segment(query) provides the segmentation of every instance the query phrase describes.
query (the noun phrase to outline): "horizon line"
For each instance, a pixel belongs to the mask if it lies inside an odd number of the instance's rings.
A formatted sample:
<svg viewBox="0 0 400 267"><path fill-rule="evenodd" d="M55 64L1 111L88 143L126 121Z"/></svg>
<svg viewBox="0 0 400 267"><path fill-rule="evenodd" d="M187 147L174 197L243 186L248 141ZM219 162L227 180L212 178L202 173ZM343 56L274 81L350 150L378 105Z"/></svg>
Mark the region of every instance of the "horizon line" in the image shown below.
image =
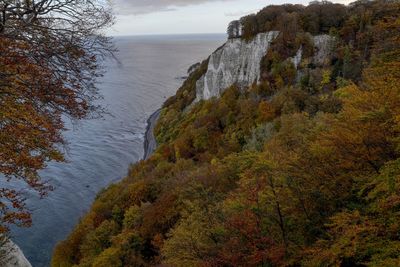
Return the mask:
<svg viewBox="0 0 400 267"><path fill-rule="evenodd" d="M140 34L131 34L125 35L127 34L121 35L107 35L110 37L114 37L112 38L119 37L142 37L161 36L175 36L194 35L227 35L227 33L220 32L222 33L158 33Z"/></svg>

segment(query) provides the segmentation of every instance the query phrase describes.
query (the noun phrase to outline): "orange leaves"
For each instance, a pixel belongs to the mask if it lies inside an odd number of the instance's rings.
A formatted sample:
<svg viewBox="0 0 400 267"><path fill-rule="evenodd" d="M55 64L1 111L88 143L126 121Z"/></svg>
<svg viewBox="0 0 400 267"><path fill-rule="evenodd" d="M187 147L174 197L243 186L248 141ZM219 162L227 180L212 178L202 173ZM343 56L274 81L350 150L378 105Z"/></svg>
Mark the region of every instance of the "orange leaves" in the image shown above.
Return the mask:
<svg viewBox="0 0 400 267"><path fill-rule="evenodd" d="M77 95L74 90L63 85L62 81L56 79L52 72L45 64L39 65L24 54L31 48L29 44L1 37L0 42L0 172L9 179L16 178L24 180L28 186L37 191L41 195L45 195L51 187L41 181L37 172L45 167L47 162L53 160L62 161L63 157L57 146L63 143L61 132L63 125L60 114L67 112L77 118L83 117L87 112L86 101L77 99ZM30 222L29 214L23 207L23 198L13 197L13 206L18 208L14 211L6 209L0 210L0 224L8 224L17 223L21 225L28 225L29 223L18 223L19 221ZM5 201L12 196L4 195L0 201Z"/></svg>
<svg viewBox="0 0 400 267"><path fill-rule="evenodd" d="M225 226L227 231L225 240L216 258L212 262L211 266L259 266L265 264L282 265L285 254L285 248L283 244L275 241L268 233L264 233L259 221L254 212L249 210L245 210L240 213L238 213L228 219Z"/></svg>
<svg viewBox="0 0 400 267"><path fill-rule="evenodd" d="M333 6L328 3L313 3L308 11L321 11L320 18L313 17L315 12L306 12L302 27L314 32L332 32L338 39L338 47L329 68L321 68L306 61L300 68L306 67L305 76L288 88L283 87L284 80L295 74L290 66L285 66L281 54L270 52L264 62L264 68L276 71L275 89L266 82L244 92L231 87L220 98L198 103L187 108L194 98L196 81L204 72L205 64L187 80L176 96L168 100L164 107L157 129L158 140L161 145L153 157L134 166L123 183L112 186L99 197L91 211L70 238L71 245L62 245L57 249L56 256L69 250L66 262L73 264L85 264L94 260L91 256L77 252L85 239L106 220L121 221L111 214L125 208L123 229L114 240L119 240L122 236L140 236L144 241L134 248L125 242L113 243L117 250L121 249L127 255L123 256L125 265L135 265L136 261L131 257L143 257L141 264L183 266L399 266L400 244L400 181L399 168L400 134L400 62L398 8L390 8L398 3L377 0L357 2L347 8L336 5L338 11L348 9L345 22L331 16ZM280 43L283 52L297 51L298 47ZM268 7L259 18L270 13ZM275 25L266 21L269 29ZM106 248L101 254L110 254Z"/></svg>
<svg viewBox="0 0 400 267"><path fill-rule="evenodd" d="M8 231L8 226L11 224L15 224L19 226L30 226L31 222L31 218L29 212L26 210L23 197L17 191L4 188L0 188L0 199L2 200L0 203L0 212L2 216L0 216L0 235Z"/></svg>
<svg viewBox="0 0 400 267"><path fill-rule="evenodd" d="M258 116L260 121L262 122L269 121L273 120L276 116L275 108L267 101L261 101L258 107L258 111L259 115Z"/></svg>

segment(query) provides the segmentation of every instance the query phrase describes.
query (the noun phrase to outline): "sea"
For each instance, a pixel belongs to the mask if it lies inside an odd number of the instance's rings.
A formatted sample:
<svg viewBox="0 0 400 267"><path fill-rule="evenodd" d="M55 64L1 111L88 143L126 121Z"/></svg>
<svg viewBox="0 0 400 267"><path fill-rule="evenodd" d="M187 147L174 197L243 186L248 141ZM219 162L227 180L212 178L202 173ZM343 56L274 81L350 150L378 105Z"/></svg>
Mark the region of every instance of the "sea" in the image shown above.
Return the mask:
<svg viewBox="0 0 400 267"><path fill-rule="evenodd" d="M33 191L25 190L28 206L33 215L33 225L29 228L12 228L12 240L21 248L33 267L48 267L55 244L65 239L79 220L89 209L98 192L112 183L116 183L125 176L130 165L142 159L144 150L143 145L147 118L160 107L167 98L173 95L182 83L190 65L205 59L226 40L225 34L200 34L196 35L171 35L115 37L114 41L117 49L116 59L109 58L104 62L105 74L99 81L98 87L103 98L97 102L108 111L102 118L72 122L66 119L66 129L63 134L68 143L65 149L66 163L50 163L46 169L41 172L41 176L56 188L46 198L40 199Z"/></svg>

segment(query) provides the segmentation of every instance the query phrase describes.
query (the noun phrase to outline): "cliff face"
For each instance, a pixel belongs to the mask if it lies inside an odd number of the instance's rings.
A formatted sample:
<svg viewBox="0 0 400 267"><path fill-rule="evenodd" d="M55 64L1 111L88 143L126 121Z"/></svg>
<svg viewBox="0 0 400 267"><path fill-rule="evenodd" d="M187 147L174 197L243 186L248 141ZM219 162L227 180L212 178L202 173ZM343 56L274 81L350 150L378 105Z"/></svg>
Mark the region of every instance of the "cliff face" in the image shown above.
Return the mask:
<svg viewBox="0 0 400 267"><path fill-rule="evenodd" d="M329 35L326 34L322 35L318 35L313 37L314 47L315 52L313 58L313 63L317 66L323 66L328 64L327 60L329 60L332 55L333 50L334 51L336 43L336 39Z"/></svg>
<svg viewBox="0 0 400 267"><path fill-rule="evenodd" d="M277 30L265 33L259 33L252 41L248 42L239 38L229 40L220 48L213 53L210 57L207 72L196 82L196 97L195 102L209 99L214 96L218 97L226 89L235 83L240 87L246 87L260 80L260 65L262 58L266 55L273 40L280 34ZM314 44L314 55L311 61L315 66L323 66L329 59L335 43L335 38L325 34L311 37ZM298 69L303 56L303 50L301 47L294 57L290 58L296 69Z"/></svg>
<svg viewBox="0 0 400 267"><path fill-rule="evenodd" d="M7 255L3 262L0 262L1 266L6 267L32 267L32 266L26 258L23 253L21 249L14 243L10 240L8 240L5 244L2 250Z"/></svg>
<svg viewBox="0 0 400 267"><path fill-rule="evenodd" d="M55 250L52 266L205 266L242 266L255 265L286 266L295 263L300 266L399 266L398 240L392 234L400 232L398 206L400 182L399 132L400 96L398 91L400 54L399 19L400 4L393 5L388 1L356 3L360 8L346 7L325 2L317 2L308 6L271 6L248 18L243 28L250 43L232 38L200 65L194 66L189 76L177 93L164 104L155 132L159 146L150 158L131 167L126 179L99 194L90 212L83 218L67 240L59 244ZM254 25L267 33L253 34ZM333 26L337 31L336 37L327 36ZM271 29L294 34L279 35ZM371 21L365 19L366 12L371 12ZM247 90L244 86L261 81ZM343 240L356 240L344 245ZM332 15L339 7L338 16ZM322 16L311 16L319 11ZM208 101L198 101L218 96ZM293 8L299 8L293 15Z"/></svg>
<svg viewBox="0 0 400 267"><path fill-rule="evenodd" d="M311 59L311 63L318 67L322 67L328 65L336 44L336 39L330 35L324 34L322 35L318 35L311 38L313 42L314 48L314 54ZM290 59L295 67L297 69L298 69L303 58L303 49L304 48L300 47L295 56Z"/></svg>
<svg viewBox="0 0 400 267"><path fill-rule="evenodd" d="M248 86L260 79L260 62L267 52L271 43L280 32L274 31L264 33L260 33L250 42L240 39L230 39L219 49L210 56L207 72L196 83L196 102L200 100L206 100L219 95L223 92L223 90L234 84L238 84L240 86Z"/></svg>

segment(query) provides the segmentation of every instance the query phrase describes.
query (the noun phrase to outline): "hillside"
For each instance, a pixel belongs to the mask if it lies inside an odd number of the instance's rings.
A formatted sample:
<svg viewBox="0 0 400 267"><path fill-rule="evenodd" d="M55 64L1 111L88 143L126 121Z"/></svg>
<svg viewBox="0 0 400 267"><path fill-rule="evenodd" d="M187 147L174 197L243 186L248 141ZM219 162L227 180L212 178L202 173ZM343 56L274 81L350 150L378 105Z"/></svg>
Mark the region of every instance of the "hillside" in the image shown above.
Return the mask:
<svg viewBox="0 0 400 267"><path fill-rule="evenodd" d="M97 267L124 266L400 266L400 15L399 1L357 1L347 6L325 2L314 2L307 6L295 5L269 6L255 14L231 23L228 30L231 38L193 71L174 96L165 102L155 130L158 147L151 157L132 166L126 178L99 193L90 211L84 216L68 238L56 247L51 266L93 266Z"/></svg>

